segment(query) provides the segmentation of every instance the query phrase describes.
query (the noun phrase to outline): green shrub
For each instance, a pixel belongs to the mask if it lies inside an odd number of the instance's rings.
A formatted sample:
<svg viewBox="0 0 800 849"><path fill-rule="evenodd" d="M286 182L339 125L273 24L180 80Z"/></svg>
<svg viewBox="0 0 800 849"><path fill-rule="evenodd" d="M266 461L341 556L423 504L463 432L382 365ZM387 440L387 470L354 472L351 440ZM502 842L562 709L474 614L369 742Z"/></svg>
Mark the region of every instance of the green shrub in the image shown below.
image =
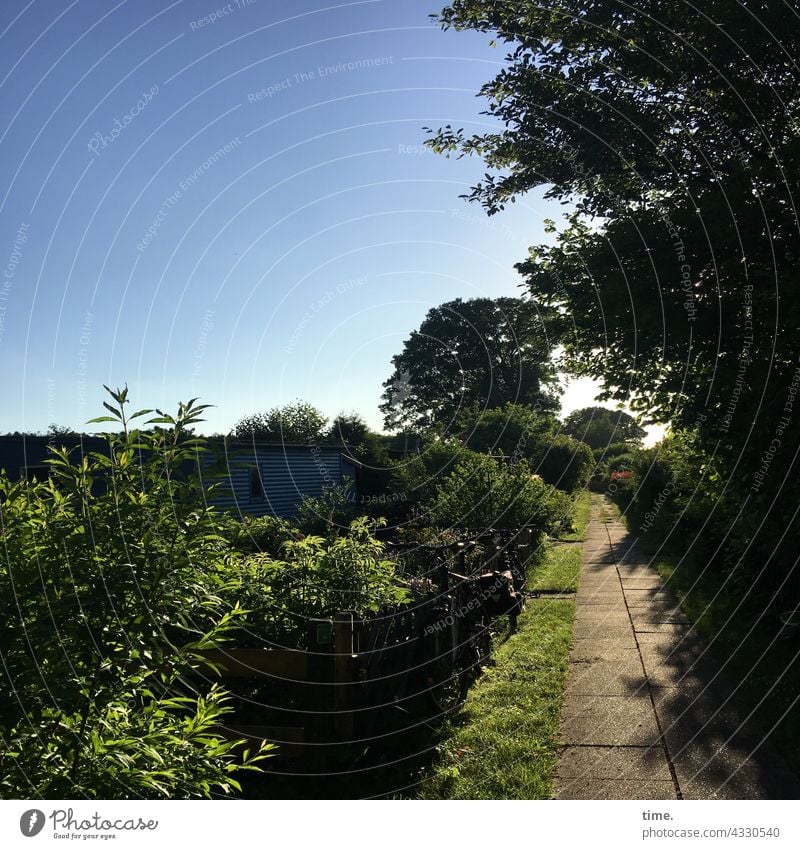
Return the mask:
<svg viewBox="0 0 800 849"><path fill-rule="evenodd" d="M205 445L190 433L205 407L182 403L175 417L156 412L147 431L131 427L132 420L152 413L148 409L127 417L127 389L111 393L110 415L94 421L112 421L121 431L107 434L108 451L73 459L65 448L52 448L52 478L40 483L0 481L2 552L0 568L3 674L0 678L0 796L30 798L199 797L236 790L235 770L253 767L266 751L242 762L233 745L214 734L214 723L229 710L225 694L215 687L203 696L186 689L186 674L199 667L203 649L223 642L242 618L242 611L222 600L231 585L224 568L225 546L214 511L205 507L199 482L182 474Z"/></svg>
<svg viewBox="0 0 800 849"><path fill-rule="evenodd" d="M527 460L534 472L540 475L546 483L569 492L585 485L594 466L592 451L585 443L557 431L558 424L553 415L524 405L508 404L488 410L467 409L459 416L458 425L465 446L480 453L502 454L514 461Z"/></svg>
<svg viewBox="0 0 800 849"><path fill-rule="evenodd" d="M542 477L545 482L567 492L573 492L587 483L594 467L594 457L588 445L569 436L558 434L551 436L546 444L541 446L538 452L530 458L531 468Z"/></svg>
<svg viewBox="0 0 800 849"><path fill-rule="evenodd" d="M364 517L358 517L342 534L326 537L311 535L285 542L283 559L274 559L265 555L255 555L239 562L238 571L240 586L233 598L241 605L257 611L249 616L247 624L250 640L275 642L284 645L304 645L308 619L331 617L339 611L352 611L363 616L405 603L411 597L398 580L394 563L385 556L384 545L372 535L377 524ZM268 605L258 601L262 593L273 602ZM243 644L241 634L238 643Z"/></svg>
<svg viewBox="0 0 800 849"><path fill-rule="evenodd" d="M435 497L441 479L452 471L460 459L475 454L455 439L429 439L420 444L420 452L394 462L390 487L392 492L402 493L406 496L408 504L423 504Z"/></svg>
<svg viewBox="0 0 800 849"><path fill-rule="evenodd" d="M561 535L571 532L573 528L572 515L574 507L574 500L572 496L566 492L554 488L550 493L550 503L553 517L550 531L557 535Z"/></svg>
<svg viewBox="0 0 800 849"><path fill-rule="evenodd" d="M271 516L255 517L245 516L240 520L235 517L231 516L226 518L224 525L224 535L230 542L233 548L244 553L266 553L276 557L281 555L283 544L288 541L297 537L297 530L293 524L287 520L279 517Z"/></svg>
<svg viewBox="0 0 800 849"><path fill-rule="evenodd" d="M539 477L532 474L526 462L512 464L467 450L450 472L438 480L433 496L423 505L423 520L433 525L468 529L485 527L512 528L527 526L538 532L549 531L560 507L552 500L552 489Z"/></svg>
<svg viewBox="0 0 800 849"><path fill-rule="evenodd" d="M306 534L328 535L335 534L341 530L347 528L356 515L356 508L353 498L353 483L348 481L344 486L335 485L325 488L319 497L305 496L298 507L296 517L296 522L301 531Z"/></svg>

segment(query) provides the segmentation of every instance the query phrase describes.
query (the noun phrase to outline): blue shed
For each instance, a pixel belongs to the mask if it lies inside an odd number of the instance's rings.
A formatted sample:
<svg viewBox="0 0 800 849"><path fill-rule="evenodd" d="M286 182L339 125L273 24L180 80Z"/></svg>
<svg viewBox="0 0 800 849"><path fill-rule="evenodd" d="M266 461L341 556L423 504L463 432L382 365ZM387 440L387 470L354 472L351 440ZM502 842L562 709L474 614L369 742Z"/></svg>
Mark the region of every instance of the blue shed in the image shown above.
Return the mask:
<svg viewBox="0 0 800 849"><path fill-rule="evenodd" d="M337 445L315 444L311 445L278 443L226 442L223 446L222 468L217 470L216 479L219 485L209 499L209 503L234 513L258 516L271 515L288 518L293 516L305 496L319 497L326 488L344 485L347 479L356 482L356 465ZM213 461L208 456L204 461L206 479Z"/></svg>
<svg viewBox="0 0 800 849"><path fill-rule="evenodd" d="M236 514L247 514L255 516L272 515L289 518L295 515L298 506L305 496L319 497L325 488L344 484L347 478L356 482L356 465L341 446L326 444L304 445L300 444L237 442L212 437L207 440L211 452L201 454L196 468L207 487L213 480L217 485L210 495L208 503ZM109 451L106 440L97 436L77 435L53 438L44 436L15 434L0 436L0 469L4 469L12 480L37 478L42 481L51 474L47 462L50 445L62 445L76 451L75 457L91 451L102 453Z"/></svg>

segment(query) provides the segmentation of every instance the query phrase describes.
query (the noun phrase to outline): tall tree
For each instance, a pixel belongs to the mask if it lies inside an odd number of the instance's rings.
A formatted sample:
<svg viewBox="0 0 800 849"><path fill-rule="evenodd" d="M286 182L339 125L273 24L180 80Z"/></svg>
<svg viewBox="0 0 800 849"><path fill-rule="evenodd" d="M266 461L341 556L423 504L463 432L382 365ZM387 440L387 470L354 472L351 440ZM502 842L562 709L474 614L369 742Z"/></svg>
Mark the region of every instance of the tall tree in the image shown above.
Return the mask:
<svg viewBox="0 0 800 849"><path fill-rule="evenodd" d="M421 325L406 341L401 353L393 357L394 373L384 384L382 409L387 429L395 430L400 427L423 428L436 424L448 425L459 411L467 407L495 408L507 403L528 404L541 411L558 410L556 373L550 358L550 341L542 314L532 302L514 298L476 298L468 300L457 299L430 310Z"/></svg>
<svg viewBox="0 0 800 849"><path fill-rule="evenodd" d="M640 444L646 433L633 417L621 410L611 410L604 407L594 406L575 410L565 418L563 432L584 442L594 449L604 448L613 443L623 443Z"/></svg>
<svg viewBox="0 0 800 849"><path fill-rule="evenodd" d="M636 413L698 432L700 449L714 462L724 482L720 498L708 504L707 529L717 524L717 540L737 539L728 562L748 588L756 576L770 575L769 592L775 592L796 567L800 478L795 471L800 445L800 365L800 288L796 284L800 245L797 199L800 192L800 20L796 4L771 0L706 0L701 4L672 0L455 0L438 15L442 27L483 31L509 46L504 68L481 89L500 131L470 137L450 126L433 134L429 144L441 153L482 156L490 172L468 195L492 213L532 187L545 186L545 196L573 206L551 243L535 247L519 266L537 303L562 311L574 324L561 338L571 370L600 379L607 388L603 400L627 401ZM697 462L698 475L711 466Z"/></svg>
<svg viewBox="0 0 800 849"><path fill-rule="evenodd" d="M574 369L604 381L610 398L625 400L658 420L700 425L703 434L737 456L749 432L757 454L763 446L756 433L773 429L797 370L796 341L800 332L800 290L795 284L800 248L796 203L800 171L800 19L793 4L768 0L710 0L698 5L679 0L643 0L634 4L604 0L455 0L438 15L442 26L491 33L511 47L504 68L481 90L489 103L488 112L506 126L500 131L472 137L448 127L435 134L430 144L441 152L481 155L491 170L468 196L493 212L534 186L547 186L546 197L576 204L555 244L536 248L519 266L537 302L558 308L574 319L574 328L562 338Z"/></svg>
<svg viewBox="0 0 800 849"><path fill-rule="evenodd" d="M355 411L339 413L330 425L328 437L331 441L347 446L360 444L371 431L362 416Z"/></svg>

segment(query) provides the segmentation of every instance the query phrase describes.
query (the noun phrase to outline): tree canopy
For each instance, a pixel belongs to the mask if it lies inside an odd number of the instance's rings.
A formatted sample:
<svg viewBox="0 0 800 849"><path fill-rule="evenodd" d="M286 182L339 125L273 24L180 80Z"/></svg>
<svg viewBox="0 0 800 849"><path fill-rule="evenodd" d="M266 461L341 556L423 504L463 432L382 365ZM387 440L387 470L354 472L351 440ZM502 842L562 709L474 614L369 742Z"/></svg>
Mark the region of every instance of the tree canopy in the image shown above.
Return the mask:
<svg viewBox="0 0 800 849"><path fill-rule="evenodd" d="M585 483L594 464L592 453L588 446L564 434L558 433L558 422L553 414L541 413L523 405L507 404L502 407L486 410L471 408L463 411L457 418L458 434L463 444L476 452L502 455L514 463L526 460L532 471L541 476L545 482L563 490L570 491Z"/></svg>
<svg viewBox="0 0 800 849"><path fill-rule="evenodd" d="M528 404L544 411L558 410L556 373L550 358L550 341L542 312L530 301L513 298L477 298L468 300L456 299L431 309L420 326L405 342L401 353L393 357L394 372L384 384L382 409L387 429L428 427L435 424L448 425L464 406L494 408L509 403Z"/></svg>
<svg viewBox="0 0 800 849"><path fill-rule="evenodd" d="M612 410L602 407L594 406L579 409L572 412L564 420L563 432L587 444L594 449L600 449L616 443L624 443L639 444L646 434L633 417L621 410Z"/></svg>
<svg viewBox="0 0 800 849"><path fill-rule="evenodd" d="M233 428L233 436L238 439L245 439L294 443L306 443L320 440L323 436L328 421L321 411L308 402L298 401L294 403L274 407L268 411L249 415L239 420Z"/></svg>
<svg viewBox="0 0 800 849"><path fill-rule="evenodd" d="M800 19L788 3L712 0L695 7L680 0L643 0L633 6L605 0L455 0L438 15L442 26L490 33L510 47L504 68L482 88L490 114L504 125L501 130L471 137L451 127L438 131L429 143L440 152L482 155L490 171L468 196L493 212L535 186L546 186L546 197L575 204L554 244L536 247L519 266L537 303L568 313L575 323L562 338L572 369L604 381L608 397L625 401L657 420L699 426L706 436L737 452L753 420L769 431L783 406L797 366L796 341L800 326L799 289L786 283L797 275L798 227L795 210L800 154L800 74L793 58L800 49Z"/></svg>
<svg viewBox="0 0 800 849"><path fill-rule="evenodd" d="M565 220L549 223L550 242L533 247L518 267L536 304L560 312L565 366L574 373L595 377L606 387L601 400L626 401L634 412L698 437L692 444L694 476L715 476L715 496L704 503L703 527L690 529L726 551L723 569L738 569L740 585L749 589L757 579L773 594L795 570L800 490L796 464L800 442L800 359L800 291L796 284L800 244L796 199L800 186L800 18L794 4L769 0L710 0L698 5L679 0L642 0L632 5L604 0L453 0L437 17L443 27L487 33L508 47L502 70L481 91L500 129L472 136L450 126L432 133L429 146L448 155L480 155L489 172L466 196L493 214L534 186L567 207ZM687 527L675 530L685 548Z"/></svg>
<svg viewBox="0 0 800 849"><path fill-rule="evenodd" d="M363 417L356 412L343 412L338 414L331 424L329 431L329 435L332 441L348 446L360 444L371 431Z"/></svg>

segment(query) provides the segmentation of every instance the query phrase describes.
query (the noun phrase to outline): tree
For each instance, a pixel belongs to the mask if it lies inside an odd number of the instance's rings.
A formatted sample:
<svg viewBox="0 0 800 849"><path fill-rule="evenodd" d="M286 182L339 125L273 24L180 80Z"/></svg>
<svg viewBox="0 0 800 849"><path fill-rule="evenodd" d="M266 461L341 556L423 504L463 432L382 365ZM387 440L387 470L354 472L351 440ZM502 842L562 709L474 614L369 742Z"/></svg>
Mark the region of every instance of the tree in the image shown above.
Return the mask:
<svg viewBox="0 0 800 849"><path fill-rule="evenodd" d="M345 446L360 444L365 437L370 431L369 427L361 415L355 412L346 413L342 412L335 418L331 424L328 436L332 441L343 444Z"/></svg>
<svg viewBox="0 0 800 849"><path fill-rule="evenodd" d="M294 443L307 443L321 440L328 419L315 407L307 402L298 401L292 404L275 407L266 412L252 414L239 420L234 427L233 436L238 439L244 439Z"/></svg>
<svg viewBox="0 0 800 849"><path fill-rule="evenodd" d="M386 498L378 500L378 496L386 494L390 477L390 462L387 447L388 438L372 430L367 424L361 415L355 412L342 412L333 421L327 435L328 440L340 446L357 465L357 496L362 504L379 507L378 511L369 511L385 515Z"/></svg>
<svg viewBox="0 0 800 849"><path fill-rule="evenodd" d="M506 126L501 131L471 137L449 127L436 133L430 143L437 151L482 155L491 171L468 195L492 213L532 187L547 186L546 197L576 204L555 244L537 247L519 266L537 303L563 310L574 319L574 327L562 337L572 369L605 381L608 397L625 401L658 420L694 426L738 455L741 436L755 419L771 429L796 371L796 341L800 326L800 290L784 282L795 278L799 252L794 198L800 186L797 116L800 105L800 71L788 58L800 51L800 19L788 3L709 1L695 7L680 0L644 0L631 6L605 0L456 0L440 13L441 26L492 33L511 46L505 67L481 91L489 101L488 112Z"/></svg>
<svg viewBox="0 0 800 849"><path fill-rule="evenodd" d="M557 421L552 414L538 413L531 408L520 405L508 404L491 410L466 410L458 417L461 439L466 446L481 453L502 454L514 463L522 459L526 460L534 472L540 475L545 482L563 490L571 491L586 482L594 465L591 450L581 442L557 432Z"/></svg>
<svg viewBox="0 0 800 849"><path fill-rule="evenodd" d="M387 429L396 430L401 427L424 428L436 424L447 426L461 408L475 406L493 408L509 403L525 403L545 412L558 409L556 373L550 359L550 346L543 315L532 302L513 298L477 298L465 301L457 299L430 310L421 325L405 342L402 353L393 357L394 373L384 384L382 409Z"/></svg>
<svg viewBox="0 0 800 849"><path fill-rule="evenodd" d="M587 444L594 449L604 448L615 443L624 443L639 444L646 434L633 417L621 410L611 410L603 407L595 406L575 410L565 418L563 432Z"/></svg>
<svg viewBox="0 0 800 849"><path fill-rule="evenodd" d="M508 457L519 456L529 457L536 453L540 445L548 442L555 432L557 421L552 413L540 413L527 406L509 403L500 407L484 410L474 407L463 410L456 419L458 433L463 443L473 450L483 453L502 453Z"/></svg>
<svg viewBox="0 0 800 849"><path fill-rule="evenodd" d="M604 382L603 400L626 401L636 413L697 433L701 452L714 457L726 486L726 500L713 503L740 540L730 561L775 592L794 567L799 516L786 506L800 501L800 480L794 470L800 438L798 342L800 335L800 290L795 284L800 253L796 201L800 188L800 70L793 58L800 53L800 18L792 4L755 0L713 0L693 5L680 0L643 0L632 5L600 0L455 0L437 16L442 27L490 33L510 47L503 69L482 88L491 116L504 126L498 131L471 137L449 126L434 133L429 144L446 154L481 155L490 172L467 196L492 214L530 188L545 186L545 197L572 205L561 231L551 222L552 243L535 247L518 266L536 303L571 317L573 325L559 337L569 369Z"/></svg>
<svg viewBox="0 0 800 849"><path fill-rule="evenodd" d="M55 423L51 423L47 429L47 436L53 439L57 439L65 437L73 437L79 435L73 429L67 426L59 425Z"/></svg>

